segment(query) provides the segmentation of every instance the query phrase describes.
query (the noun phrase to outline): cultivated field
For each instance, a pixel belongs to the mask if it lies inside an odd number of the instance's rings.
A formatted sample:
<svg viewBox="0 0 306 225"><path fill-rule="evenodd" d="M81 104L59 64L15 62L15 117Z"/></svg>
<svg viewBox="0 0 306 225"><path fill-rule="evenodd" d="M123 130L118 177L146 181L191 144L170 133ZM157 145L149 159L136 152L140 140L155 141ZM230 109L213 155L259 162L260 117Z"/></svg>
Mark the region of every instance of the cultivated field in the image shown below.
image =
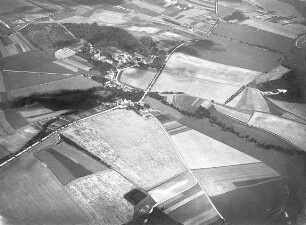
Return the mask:
<svg viewBox="0 0 306 225"><path fill-rule="evenodd" d="M199 58L184 54L180 53L174 53L168 61L166 65L165 69L168 73L177 74L178 76L182 75L196 79L208 81L225 84L232 85L245 85L252 81L254 78L260 74L260 72L245 69L226 65L210 61L204 60Z"/></svg>
<svg viewBox="0 0 306 225"><path fill-rule="evenodd" d="M191 130L170 136L182 155L188 166L192 169L200 169L207 168L229 166L234 165L254 163L259 161L247 155L242 153L235 149L216 140L198 132L194 130Z"/></svg>
<svg viewBox="0 0 306 225"><path fill-rule="evenodd" d="M123 71L120 77L120 82L143 90L147 89L147 88L153 79L156 74L156 69L150 69L146 70L134 68L130 68Z"/></svg>
<svg viewBox="0 0 306 225"><path fill-rule="evenodd" d="M270 98L268 99L277 106L288 112L292 113L292 114L305 120L306 120L306 104L298 103L294 103L283 101L277 100Z"/></svg>
<svg viewBox="0 0 306 225"><path fill-rule="evenodd" d="M194 42L186 46L179 48L178 51L179 52L209 61L231 66L242 68L249 70L261 72L265 72L271 70L279 65L279 61L282 57L278 54L268 51L263 51L259 49L237 42L232 41L214 34L211 34L206 40Z"/></svg>
<svg viewBox="0 0 306 225"><path fill-rule="evenodd" d="M101 85L100 84L92 80L82 76L78 76L80 77L74 77L55 81L44 84L40 84L17 89L7 92L9 100L13 100L15 99L22 98L30 96L34 94L51 93L57 93L61 91L76 90L87 90L94 87L98 87Z"/></svg>
<svg viewBox="0 0 306 225"><path fill-rule="evenodd" d="M223 167L215 167L197 170L193 170L193 172L199 181L203 186L207 192L210 197L215 196L229 192L242 187L246 187L254 185L258 185L262 182L268 182L276 178L281 178L280 174L260 161L256 162L238 165L231 165ZM242 185L244 181L245 185ZM237 184L241 183L241 185Z"/></svg>
<svg viewBox="0 0 306 225"><path fill-rule="evenodd" d="M203 102L204 100L200 98L195 97L183 94L165 94L161 96L167 97L166 98L166 100L169 104L173 104L176 107L182 110L194 113L197 109Z"/></svg>
<svg viewBox="0 0 306 225"><path fill-rule="evenodd" d="M1 129L1 135L2 135L13 132L14 130L12 126L7 120L5 113L5 111L4 110L0 110L0 122L1 126L0 131Z"/></svg>
<svg viewBox="0 0 306 225"><path fill-rule="evenodd" d="M257 84L264 83L268 81L280 79L282 76L290 71L291 70L287 68L282 66L279 66L266 73L264 73L257 78L256 79L254 82Z"/></svg>
<svg viewBox="0 0 306 225"><path fill-rule="evenodd" d="M66 187L73 197L78 203L84 211L87 211L92 224L100 224L105 225L109 224L116 225L120 225L126 223L133 218L134 206L124 199L124 195L136 187L122 176L118 173L112 170L108 170L85 177L74 181L68 185Z"/></svg>
<svg viewBox="0 0 306 225"><path fill-rule="evenodd" d="M246 87L245 89L232 100L228 103L225 105L232 107L245 110L256 111L265 112L269 113L271 111L270 110L266 101L260 91L254 88L250 87Z"/></svg>
<svg viewBox="0 0 306 225"><path fill-rule="evenodd" d="M224 114L242 122L247 123L251 116L252 116L252 112L245 111L239 110L239 111L235 109L220 105L216 104L214 104L214 108L218 111Z"/></svg>
<svg viewBox="0 0 306 225"><path fill-rule="evenodd" d="M306 144L305 140L306 132L306 125L295 122L275 116L268 114L263 113L255 112L249 121L249 125L261 128L262 129L272 132L289 141L295 145L296 146L305 151L306 151Z"/></svg>
<svg viewBox="0 0 306 225"><path fill-rule="evenodd" d="M124 110L115 110L107 113L98 115L85 120L69 127L61 133L73 141L111 166L118 172L134 182L143 189L147 190L184 171L185 169L171 142L157 122L154 119L150 120L145 120L132 111Z"/></svg>
<svg viewBox="0 0 306 225"><path fill-rule="evenodd" d="M59 182L49 169L45 167L42 163L30 154L26 154L0 169L0 187L1 191L0 202L1 219L4 220L4 224L56 224L89 224L87 216L83 212L69 195L63 186Z"/></svg>

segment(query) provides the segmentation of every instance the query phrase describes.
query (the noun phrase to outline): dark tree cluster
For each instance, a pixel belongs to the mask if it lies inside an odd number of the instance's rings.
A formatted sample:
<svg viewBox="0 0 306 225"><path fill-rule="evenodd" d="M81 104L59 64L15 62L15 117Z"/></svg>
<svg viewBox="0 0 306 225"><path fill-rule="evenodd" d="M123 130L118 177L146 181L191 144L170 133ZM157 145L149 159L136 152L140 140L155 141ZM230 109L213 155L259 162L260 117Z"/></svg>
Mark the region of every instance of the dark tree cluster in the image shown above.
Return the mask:
<svg viewBox="0 0 306 225"><path fill-rule="evenodd" d="M225 17L224 18L225 21L238 20L240 22L241 22L248 19L250 17L245 16L242 12L238 11L234 11L231 15L228 15Z"/></svg>

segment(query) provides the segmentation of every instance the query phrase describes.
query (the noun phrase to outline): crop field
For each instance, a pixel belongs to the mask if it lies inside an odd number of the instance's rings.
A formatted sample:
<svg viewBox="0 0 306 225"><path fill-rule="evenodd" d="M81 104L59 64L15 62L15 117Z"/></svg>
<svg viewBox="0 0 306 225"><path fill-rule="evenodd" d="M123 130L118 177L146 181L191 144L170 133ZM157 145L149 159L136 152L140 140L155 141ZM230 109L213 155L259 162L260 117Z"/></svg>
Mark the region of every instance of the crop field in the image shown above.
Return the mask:
<svg viewBox="0 0 306 225"><path fill-rule="evenodd" d="M173 135L183 132L190 130L189 128L176 121L168 121L170 122L166 121L168 122L163 122L163 125L166 131L171 135Z"/></svg>
<svg viewBox="0 0 306 225"><path fill-rule="evenodd" d="M0 147L0 159L10 154L11 153L2 147Z"/></svg>
<svg viewBox="0 0 306 225"><path fill-rule="evenodd" d="M24 71L34 67L40 66L51 61L51 58L45 53L41 51L37 50L30 50L32 51L25 52L9 57L4 58L0 58L0 70L13 70Z"/></svg>
<svg viewBox="0 0 306 225"><path fill-rule="evenodd" d="M126 223L133 218L134 210L134 206L124 199L124 195L136 187L122 176L118 173L112 170L107 170L102 172L85 177L74 181L66 186L68 190L84 211L87 211L90 218L91 224L107 224L118 225Z"/></svg>
<svg viewBox="0 0 306 225"><path fill-rule="evenodd" d="M4 110L0 110L0 122L1 128L0 126L1 134L2 135L13 132L14 130L10 123L8 122L6 117L5 112Z"/></svg>
<svg viewBox="0 0 306 225"><path fill-rule="evenodd" d="M264 51L250 46L237 43L216 35L212 33L206 40L194 42L186 46L180 47L177 51L185 54L202 59L226 65L242 68L249 70L261 72L265 72L271 70L279 65L279 61L282 57L279 55L269 51Z"/></svg>
<svg viewBox="0 0 306 225"><path fill-rule="evenodd" d="M246 87L245 89L232 100L228 103L225 105L232 107L245 110L256 111L265 112L269 113L270 111L269 107L265 99L258 89L250 87Z"/></svg>
<svg viewBox="0 0 306 225"><path fill-rule="evenodd" d="M220 105L216 104L214 104L214 108L218 111L229 116L231 116L230 117L245 123L249 123L248 122L252 115L252 112L248 111L246 111L235 109Z"/></svg>
<svg viewBox="0 0 306 225"><path fill-rule="evenodd" d="M259 72L245 69L226 65L205 60L199 58L184 54L180 53L174 53L169 60L166 65L165 70L169 73L180 74L201 80L204 80L232 85L245 85L253 80L257 76L261 73Z"/></svg>
<svg viewBox="0 0 306 225"><path fill-rule="evenodd" d="M280 24L272 23L272 22L254 19L250 19L243 22L241 23L250 26L273 33L287 37L291 39L295 39L298 36L304 32L305 28L306 27L300 24L290 24L285 26Z"/></svg>
<svg viewBox="0 0 306 225"><path fill-rule="evenodd" d="M6 92L6 90L5 86L2 72L0 70L0 92L3 92L1 93Z"/></svg>
<svg viewBox="0 0 306 225"><path fill-rule="evenodd" d="M280 174L260 161L256 162L238 165L231 165L223 167L216 167L193 170L194 174L203 186L207 192L207 194L211 197L226 193L242 187L244 186L236 185L244 182L246 187L253 185L260 185L261 182L272 180L276 178L281 178ZM251 185L250 181L254 181Z"/></svg>
<svg viewBox="0 0 306 225"><path fill-rule="evenodd" d="M94 87L98 87L101 85L100 84L92 80L85 77L79 76L81 77L74 77L55 81L44 84L32 86L30 86L23 88L13 90L9 92L8 93L7 91L9 100L12 100L20 98L27 97L34 94L51 93L57 93L61 91L76 90L86 90Z"/></svg>
<svg viewBox="0 0 306 225"><path fill-rule="evenodd" d="M203 99L187 95L183 94L162 94L166 99L166 100L169 104L173 104L176 107L182 110L194 113L197 109L204 101Z"/></svg>
<svg viewBox="0 0 306 225"><path fill-rule="evenodd" d="M116 110L89 118L62 131L62 134L73 141L111 166L130 180L133 180L137 185L146 190L161 183L185 170L185 168L166 134L160 126L154 119L146 120L132 111L124 110Z"/></svg>
<svg viewBox="0 0 306 225"><path fill-rule="evenodd" d="M233 39L237 41L241 41L248 44L256 46L262 46L271 49L286 53L290 52L291 45L292 43L292 39L281 35L258 29L248 26L242 26L221 22L216 28L213 32L218 35L225 36L228 38Z"/></svg>
<svg viewBox="0 0 306 225"><path fill-rule="evenodd" d="M159 101L155 99L150 97L146 97L144 100L146 103L150 105L152 109L162 112L164 113L162 114L169 114L173 116L178 119L180 119L184 116L181 113L174 109L169 106L163 104Z"/></svg>
<svg viewBox="0 0 306 225"><path fill-rule="evenodd" d="M235 149L216 140L198 132L194 130L190 130L171 136L171 137L177 147L185 160L188 166L192 169L200 169L207 168L229 166L234 165L254 163L259 161L247 155L242 153Z"/></svg>
<svg viewBox="0 0 306 225"><path fill-rule="evenodd" d="M29 125L28 125L14 131L9 134L2 137L0 137L0 146L1 146L9 151L13 153L19 150L33 137L40 131L36 129Z"/></svg>
<svg viewBox="0 0 306 225"><path fill-rule="evenodd" d="M249 125L261 128L262 129L272 132L289 141L295 145L296 146L305 151L306 151L306 144L304 138L306 135L306 125L294 122L293 121L267 114L256 112L255 112L249 121Z"/></svg>
<svg viewBox="0 0 306 225"><path fill-rule="evenodd" d="M297 103L293 103L284 101L277 100L270 98L268 98L269 100L277 106L288 112L292 113L292 114L305 120L306 120L306 104Z"/></svg>
<svg viewBox="0 0 306 225"><path fill-rule="evenodd" d="M129 69L124 70L120 77L120 82L121 82L130 86L132 86L143 90L147 89L147 88L153 79L156 73L156 69L150 69L146 70L133 68L129 68Z"/></svg>
<svg viewBox="0 0 306 225"><path fill-rule="evenodd" d="M26 220L30 224L44 223L61 224L89 224L88 219L82 210L78 207L76 203L69 195L63 186L58 181L51 171L47 168L38 160L30 154L26 154L15 161L0 169L0 176L1 178L0 187L2 194L0 197L0 202L1 218L8 223L17 224L24 224Z"/></svg>
<svg viewBox="0 0 306 225"><path fill-rule="evenodd" d="M157 80L153 87L151 91L156 92L182 92L188 95L204 99L213 100L219 103L225 103L225 101L240 89L241 85L232 85L210 81L202 79L199 79L192 77L170 73L164 71Z"/></svg>
<svg viewBox="0 0 306 225"><path fill-rule="evenodd" d="M20 114L16 109L5 109L4 112L6 118L8 122L13 128L15 130L16 130L27 125L28 124L27 122Z"/></svg>

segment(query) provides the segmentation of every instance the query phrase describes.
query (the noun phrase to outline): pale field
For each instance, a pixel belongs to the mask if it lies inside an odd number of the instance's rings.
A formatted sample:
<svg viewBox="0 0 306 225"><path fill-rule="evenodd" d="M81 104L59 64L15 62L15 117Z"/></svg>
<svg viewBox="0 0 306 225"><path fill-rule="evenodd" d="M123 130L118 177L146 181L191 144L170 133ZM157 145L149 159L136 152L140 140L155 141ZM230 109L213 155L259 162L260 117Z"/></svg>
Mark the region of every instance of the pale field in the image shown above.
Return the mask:
<svg viewBox="0 0 306 225"><path fill-rule="evenodd" d="M18 98L25 97L29 96L33 94L50 93L56 93L61 91L74 90L86 90L94 87L98 87L102 85L101 84L82 76L78 76L80 77L74 77L47 83L18 89L8 92L7 91L9 100L13 100Z"/></svg>
<svg viewBox="0 0 306 225"><path fill-rule="evenodd" d="M268 178L274 179L281 178L280 174L274 170L263 163L259 162L258 163L244 164L243 165L231 166L216 168L211 168L199 170L194 170L192 171L202 185L205 189L209 197L211 197L226 193L238 189L234 184L234 182L253 180L259 179Z"/></svg>
<svg viewBox="0 0 306 225"><path fill-rule="evenodd" d="M305 32L305 26L304 26L300 24L291 24L284 26L283 25L257 19L252 18L254 19L249 19L245 21L242 22L242 24L245 24L251 26L270 32L274 33L294 39L300 34L304 32Z"/></svg>
<svg viewBox="0 0 306 225"><path fill-rule="evenodd" d="M267 73L264 73L255 80L256 85L257 84L262 83L268 82L266 81L276 80L282 77L282 76L290 71L291 70L287 68L282 66L278 66Z"/></svg>
<svg viewBox="0 0 306 225"><path fill-rule="evenodd" d="M260 74L260 72L250 70L232 66L222 64L206 60L191 56L181 53L174 53L170 58L165 68L166 72L177 74L181 74L198 79L227 84L234 85L245 85L252 81L254 78Z"/></svg>
<svg viewBox="0 0 306 225"><path fill-rule="evenodd" d="M285 113L280 116L286 119L293 120L293 121L301 123L306 124L306 120L302 119L301 118L294 115L290 113Z"/></svg>
<svg viewBox="0 0 306 225"><path fill-rule="evenodd" d="M10 124L7 120L3 110L0 110L0 122L1 126L6 133L10 133L14 131L13 127Z"/></svg>
<svg viewBox="0 0 306 225"><path fill-rule="evenodd" d="M225 103L226 100L240 89L240 86L236 85L231 85L220 83L213 82L195 78L183 75L180 76L163 71L162 73L153 86L151 92L182 92L191 96L202 98L205 100L213 100L219 103Z"/></svg>
<svg viewBox="0 0 306 225"><path fill-rule="evenodd" d="M134 210L134 206L126 200L124 199L124 195L136 187L117 172L112 170L106 170L101 172L77 179L66 185L67 190L71 193L71 195L75 200L87 214L90 219L92 224L107 225L120 225L129 222L133 218Z"/></svg>
<svg viewBox="0 0 306 225"><path fill-rule="evenodd" d="M156 74L156 69L149 69L145 70L134 68L129 68L125 70L124 70L121 75L120 78L120 82L143 90L147 89L149 85L153 79Z"/></svg>
<svg viewBox="0 0 306 225"><path fill-rule="evenodd" d="M174 176L179 174L186 170L171 141L159 124L153 119L145 120L134 112L127 110L115 110L92 117L75 124L62 131L62 134L73 141L111 166L117 171L140 187L146 190L163 182Z"/></svg>
<svg viewBox="0 0 306 225"><path fill-rule="evenodd" d="M63 60L63 59L55 61L51 62L61 66L74 72L78 72L78 68L64 61Z"/></svg>
<svg viewBox="0 0 306 225"><path fill-rule="evenodd" d="M190 169L199 169L217 167L245 164L259 162L259 161L233 148L203 134L194 130L190 130L185 132L170 136L182 155L187 164Z"/></svg>
<svg viewBox="0 0 306 225"><path fill-rule="evenodd" d="M0 169L0 188L1 192L0 199L0 224L6 225L13 224L51 224L61 224L65 225L72 224L78 225L76 224L88 225L88 218L71 197L67 191L60 183L53 173L31 154L27 153L21 156L16 160L8 164ZM1 218L5 222L1 224Z"/></svg>
<svg viewBox="0 0 306 225"><path fill-rule="evenodd" d="M126 30L130 31L143 32L150 34L154 34L160 31L162 29L159 29L155 27L141 27L135 26L131 26L126 29Z"/></svg>
<svg viewBox="0 0 306 225"><path fill-rule="evenodd" d="M270 98L269 99L270 101L279 107L305 120L306 120L306 104L298 103L292 103L284 101L277 100Z"/></svg>
<svg viewBox="0 0 306 225"><path fill-rule="evenodd" d="M6 90L5 86L2 72L0 70L0 92L6 92Z"/></svg>
<svg viewBox="0 0 306 225"><path fill-rule="evenodd" d="M165 11L165 9L161 7L151 4L148 3L143 1L137 0L132 0L132 3L137 5L142 8L148 9L158 13L161 13Z"/></svg>
<svg viewBox="0 0 306 225"><path fill-rule="evenodd" d="M264 98L260 92L260 91L254 88L248 87L238 95L232 100L228 103L225 105L229 106L245 110L264 112L265 112L269 113L270 111L268 106Z"/></svg>
<svg viewBox="0 0 306 225"><path fill-rule="evenodd" d="M32 126L28 125L27 125L7 135L0 137L0 145L9 151L13 153L19 150L33 137L40 131L35 129Z"/></svg>
<svg viewBox="0 0 306 225"><path fill-rule="evenodd" d="M62 48L64 49L60 49L56 51L55 52L55 58L58 59L63 59L71 56L75 54L76 52L68 48Z"/></svg>
<svg viewBox="0 0 306 225"><path fill-rule="evenodd" d="M62 60L64 62L73 66L77 68L84 69L82 70L88 71L90 70L92 66L89 65L81 61L77 60L77 58L69 57L70 58L66 58Z"/></svg>
<svg viewBox="0 0 306 225"><path fill-rule="evenodd" d="M251 116L250 114L244 113L240 111L238 111L224 107L220 105L214 104L215 109L220 112L242 122L247 123Z"/></svg>
<svg viewBox="0 0 306 225"><path fill-rule="evenodd" d="M159 186L155 187L148 192L151 197L159 204L178 195L182 192L192 187L198 183L196 179L194 178L190 172L186 172L164 183Z"/></svg>
<svg viewBox="0 0 306 225"><path fill-rule="evenodd" d="M305 151L306 151L306 144L305 140L306 134L306 125L282 118L268 114L263 113L255 112L249 121L249 125L261 128L262 129L266 130L275 134L287 140L299 148Z"/></svg>

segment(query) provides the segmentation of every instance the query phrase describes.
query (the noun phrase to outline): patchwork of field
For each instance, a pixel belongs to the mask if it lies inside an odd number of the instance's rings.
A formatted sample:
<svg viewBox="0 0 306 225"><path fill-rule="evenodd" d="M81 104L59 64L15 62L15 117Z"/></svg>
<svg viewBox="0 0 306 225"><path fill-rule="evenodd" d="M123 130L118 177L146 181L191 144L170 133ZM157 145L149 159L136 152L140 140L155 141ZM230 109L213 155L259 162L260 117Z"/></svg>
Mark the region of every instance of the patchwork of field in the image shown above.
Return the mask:
<svg viewBox="0 0 306 225"><path fill-rule="evenodd" d="M249 121L248 124L252 126L258 127L261 129L263 129L273 133L281 137L290 142L299 148L305 151L306 151L306 144L304 138L306 135L306 125L295 122L282 118L268 114L257 112L255 112Z"/></svg>
<svg viewBox="0 0 306 225"><path fill-rule="evenodd" d="M18 32L7 36L1 37L0 40L0 58L3 58L15 55L20 53L29 51L34 49L34 46L29 43L23 36L23 35Z"/></svg>
<svg viewBox="0 0 306 225"><path fill-rule="evenodd" d="M166 99L166 101L170 104L174 104L172 105L182 110L194 113L197 109L204 101L203 99L192 96L187 95L183 94L162 94Z"/></svg>
<svg viewBox="0 0 306 225"><path fill-rule="evenodd" d="M144 90L148 88L149 85L153 79L156 74L157 71L154 69L148 69L148 70L133 68L129 68L125 70L124 70L121 75L120 78L120 82L121 82L130 86Z"/></svg>
<svg viewBox="0 0 306 225"><path fill-rule="evenodd" d="M238 94L235 98L226 104L228 106L233 107L239 109L254 111L264 112L269 113L270 111L269 107L265 99L258 89L250 87L246 87L243 91Z"/></svg>
<svg viewBox="0 0 306 225"><path fill-rule="evenodd" d="M73 197L87 214L90 219L90 224L105 224L120 225L128 222L133 218L134 210L134 206L124 199L124 195L136 187L135 186L118 173L112 170L106 170L74 181L68 185L66 187Z"/></svg>
<svg viewBox="0 0 306 225"><path fill-rule="evenodd" d="M243 164L254 163L259 161L228 146L216 140L198 132L194 130L190 130L184 132L173 135L171 137L174 142L176 146L179 150L190 169L199 169L217 167L222 167Z"/></svg>
<svg viewBox="0 0 306 225"><path fill-rule="evenodd" d="M33 137L40 131L36 129L29 125L27 125L4 136L0 137L0 146L13 153L19 150Z"/></svg>
<svg viewBox="0 0 306 225"><path fill-rule="evenodd" d="M172 218L176 221L185 224L208 224L212 223L216 221L220 218L217 212L212 206L205 193L197 181L190 172L186 172L153 189L149 191L150 196L156 201L157 207L161 209Z"/></svg>
<svg viewBox="0 0 306 225"><path fill-rule="evenodd" d="M260 76L258 76L254 82L257 84L264 83L268 81L280 79L281 77L290 71L291 70L287 68L282 66L279 66L266 73L264 73Z"/></svg>
<svg viewBox="0 0 306 225"><path fill-rule="evenodd" d="M214 29L213 33L219 35L238 41L251 45L255 47L267 47L265 48L276 50L280 52L286 53L290 52L291 45L293 40L291 38L287 37L274 33L248 26L244 26L222 22Z"/></svg>
<svg viewBox="0 0 306 225"><path fill-rule="evenodd" d="M115 110L86 119L79 123L73 125L62 131L63 135L71 140L109 165L121 174L133 181L140 187L147 190L181 173L186 170L175 150L171 142L165 134L163 130L155 120L145 120L132 111L124 110Z"/></svg>
<svg viewBox="0 0 306 225"><path fill-rule="evenodd" d="M240 121L244 123L248 123L248 122L251 117L253 112L252 111L242 110L241 110L234 108L227 107L224 105L213 104L213 106L217 111L230 117L236 120Z"/></svg>
<svg viewBox="0 0 306 225"><path fill-rule="evenodd" d="M211 34L206 40L198 41L192 43L188 45L180 47L177 51L182 53L213 62L236 67L243 68L249 70L261 72L265 72L271 70L279 65L279 61L282 57L281 55L274 53L270 51L263 51L260 49L233 41L226 38L221 37L214 34Z"/></svg>
<svg viewBox="0 0 306 225"><path fill-rule="evenodd" d="M47 168L38 160L30 154L25 154L19 159L1 168L0 173L0 187L1 191L0 202L1 220L10 224L24 224L25 222L29 224L41 224L45 223L54 224L89 224L88 218L69 195L66 190L48 168Z"/></svg>

